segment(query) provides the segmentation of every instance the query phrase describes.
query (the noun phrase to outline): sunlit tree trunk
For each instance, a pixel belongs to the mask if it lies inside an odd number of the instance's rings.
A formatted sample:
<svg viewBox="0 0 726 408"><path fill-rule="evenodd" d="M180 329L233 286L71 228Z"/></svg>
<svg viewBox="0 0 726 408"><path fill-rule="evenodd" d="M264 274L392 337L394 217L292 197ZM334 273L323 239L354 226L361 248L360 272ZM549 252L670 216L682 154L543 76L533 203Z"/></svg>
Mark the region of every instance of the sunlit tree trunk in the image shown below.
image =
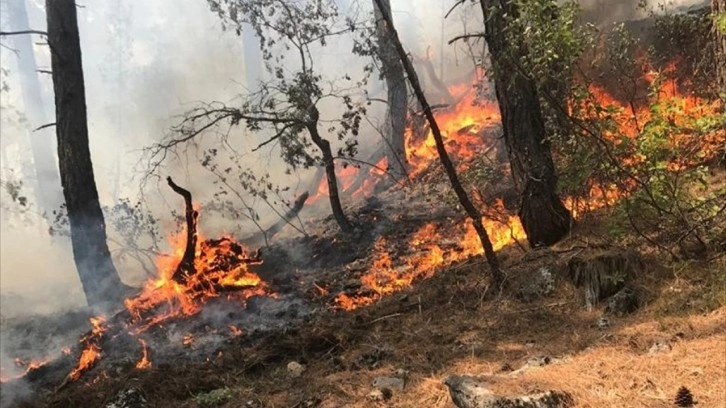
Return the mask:
<svg viewBox="0 0 726 408"><path fill-rule="evenodd" d="M28 129L33 160L34 173L37 178L37 182L34 186L36 198L40 209L49 217L53 210L58 210L62 202L61 185L55 155L51 129L33 130L49 123L48 117L43 100L42 94L33 46L33 40L30 35L17 35L12 37L13 44L17 52L18 70L25 110L29 123ZM8 21L13 31L30 30L25 0L7 0Z"/></svg>
<svg viewBox="0 0 726 408"><path fill-rule="evenodd" d="M56 130L61 181L69 220L74 258L87 301L91 307L104 309L121 302L123 295L123 286L111 258L107 243L104 218L99 202L89 148L84 81L75 0L46 0L48 36L50 46L56 111Z"/></svg>
<svg viewBox="0 0 726 408"><path fill-rule="evenodd" d="M557 180L549 144L546 138L545 127L536 84L519 70L518 59L524 51L522 44L511 44L511 38L516 38L517 32L505 37L508 30L507 19L516 16L517 11L513 1L507 0L479 0L484 14L485 34L495 72L495 89L501 113L504 136L509 156L512 175L520 196L519 217L532 247L552 245L561 239L569 232L572 220L570 212L564 206L556 191Z"/></svg>
<svg viewBox="0 0 726 408"><path fill-rule="evenodd" d="M397 54L390 29L385 22L375 0L374 2L374 14L376 21L376 32L379 49L379 55L382 65L381 70L386 82L388 105L385 132L386 142L385 151L390 171L398 178L403 178L407 174L406 167L405 144L404 135L406 123L407 103L407 91L404 72ZM390 0L382 0L382 4L389 16L391 13Z"/></svg>

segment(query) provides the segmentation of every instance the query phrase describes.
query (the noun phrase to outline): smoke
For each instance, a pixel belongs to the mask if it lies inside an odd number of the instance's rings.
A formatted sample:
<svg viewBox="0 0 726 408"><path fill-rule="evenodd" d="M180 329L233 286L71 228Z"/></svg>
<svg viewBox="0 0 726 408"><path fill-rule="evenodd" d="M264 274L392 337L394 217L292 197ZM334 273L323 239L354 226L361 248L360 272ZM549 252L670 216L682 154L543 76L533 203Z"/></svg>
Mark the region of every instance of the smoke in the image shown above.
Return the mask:
<svg viewBox="0 0 726 408"><path fill-rule="evenodd" d="M143 156L142 150L165 135L181 114L200 101L233 101L253 86L245 82L246 71L250 66L242 38L223 30L220 22L203 0L157 0L145 2L94 2L78 8L85 77L90 143L96 181L102 205L112 206L120 197L136 198L140 192L139 162ZM65 238L51 238L47 233L48 226L36 215L24 217L31 222L20 222L15 212L5 209L17 205L3 190L3 220L2 224L0 289L3 315L44 313L81 307L84 302L69 243ZM441 79L449 83L460 81L472 70L471 50L464 43L446 44L455 35L481 30L479 9L470 5L442 19L454 3L435 0L410 1L392 0L393 17L405 46L416 58L429 54ZM11 173L9 169L32 169L27 141L28 129L42 124L16 122L12 110L24 111L14 52L2 48L2 68L8 70L9 92L2 92L2 178L19 177L29 186L34 182L29 171ZM270 172L275 183L291 187L288 200L305 190L312 171L287 175L274 150L256 154L249 153L264 137L237 129L231 134L230 143L242 163L261 172ZM217 191L216 178L198 165L200 151L220 143L211 135L201 140L189 155L172 158L161 172L192 191L197 201L206 201ZM330 78L340 77L344 70L362 66L365 60L349 55L353 39L347 37L334 40L315 57L319 72ZM182 201L164 184L151 182L142 193L151 212L162 220L161 231L166 234L178 227L169 212L182 209ZM633 0L581 0L588 17L601 24L644 16ZM202 214L200 229L210 237L222 232L243 234L254 232L249 222L211 219ZM31 29L43 29L46 24L41 0L27 1ZM136 264L116 263L125 282L138 282L144 277ZM47 114L52 118L53 102L51 76L43 74L40 79ZM381 139L370 126L361 131L361 150L371 149ZM40 70L50 69L48 46L36 44L35 53ZM347 9L362 17L372 10L371 1L351 2ZM386 107L375 103L370 109L372 123L380 125ZM381 81L374 77L368 89L372 96L385 98ZM323 106L326 116L334 117L340 108L333 101ZM675 4L681 8L704 2L697 0L680 0ZM258 205L264 223L269 215L259 200L249 199ZM23 193L33 201L31 188Z"/></svg>
<svg viewBox="0 0 726 408"><path fill-rule="evenodd" d="M627 0L577 0L583 11L583 18L588 21L595 23L599 28L603 29L617 22L646 18L650 11L660 13L666 10L680 12L688 11L688 9L708 6L709 0L649 0L645 1ZM641 4L644 3L645 7Z"/></svg>

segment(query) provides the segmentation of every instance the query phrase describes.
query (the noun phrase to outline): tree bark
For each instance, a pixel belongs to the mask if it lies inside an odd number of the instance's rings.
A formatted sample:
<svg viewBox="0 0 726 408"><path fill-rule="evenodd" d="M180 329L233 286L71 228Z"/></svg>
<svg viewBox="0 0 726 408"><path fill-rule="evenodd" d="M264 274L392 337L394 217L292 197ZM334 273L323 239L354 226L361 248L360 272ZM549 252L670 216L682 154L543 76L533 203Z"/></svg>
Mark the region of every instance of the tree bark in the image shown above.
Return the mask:
<svg viewBox="0 0 726 408"><path fill-rule="evenodd" d="M60 175L70 226L73 255L86 298L90 306L101 310L121 304L124 293L124 287L113 263L108 249L104 218L99 202L89 147L84 81L75 0L46 0L47 23L52 65L56 112L56 129Z"/></svg>
<svg viewBox="0 0 726 408"><path fill-rule="evenodd" d="M714 24L714 36L716 43L716 50L717 72L719 78L720 92L726 93L726 27L723 26L726 18L726 0L712 0L712 12ZM721 27L717 26L722 23Z"/></svg>
<svg viewBox="0 0 726 408"><path fill-rule="evenodd" d="M318 132L317 125L319 113L316 107L312 105L311 112L312 120L307 126L309 132L312 140L322 153L328 187L329 199L334 218L343 232L350 232L352 227L345 215L342 206L339 195L339 191L337 183L337 177L335 173L335 166L334 159L329 141L323 138Z"/></svg>
<svg viewBox="0 0 726 408"><path fill-rule="evenodd" d="M48 218L53 212L59 210L62 203L62 197L61 184L55 155L53 151L55 146L50 137L51 129L33 130L49 123L48 114L43 98L31 36L31 34L13 36L13 45L18 51L18 68L25 111L29 122L28 132L33 159L34 172L38 182L34 185L36 199L39 207ZM29 30L29 22L25 0L9 0L7 4L8 20L13 31Z"/></svg>
<svg viewBox="0 0 726 408"><path fill-rule="evenodd" d="M407 92L404 72L399 59L397 55L390 28L382 17L378 2L374 1L374 16L376 20L376 33L379 50L379 57L382 63L381 72L386 81L388 105L386 121L386 141L385 152L390 170L398 180L406 177L407 172L406 167L405 144L404 136L406 124L407 102ZM391 13L390 0L384 0L379 3L389 16Z"/></svg>
<svg viewBox="0 0 726 408"><path fill-rule="evenodd" d="M471 219L482 245L494 282L494 286L499 287L503 282L503 276L495 253L492 244L482 223L482 217L479 211L473 204L460 182L455 168L446 150L441 133L431 108L427 101L415 70L411 62L408 58L393 24L389 12L381 7L382 0L374 0L382 10L382 16L388 24L391 31L391 36L394 40L396 51L408 77L409 81L429 123L435 142L438 155L447 175L460 203Z"/></svg>
<svg viewBox="0 0 726 408"><path fill-rule="evenodd" d="M512 0L480 0L484 17L485 35L495 71L495 90L501 113L504 136L508 151L513 179L520 195L519 216L531 247L548 246L560 241L570 230L572 219L570 213L563 204L556 191L557 180L538 96L536 84L522 73L517 62L524 52L522 44L511 44L505 34L508 29L507 19L516 16L517 10Z"/></svg>

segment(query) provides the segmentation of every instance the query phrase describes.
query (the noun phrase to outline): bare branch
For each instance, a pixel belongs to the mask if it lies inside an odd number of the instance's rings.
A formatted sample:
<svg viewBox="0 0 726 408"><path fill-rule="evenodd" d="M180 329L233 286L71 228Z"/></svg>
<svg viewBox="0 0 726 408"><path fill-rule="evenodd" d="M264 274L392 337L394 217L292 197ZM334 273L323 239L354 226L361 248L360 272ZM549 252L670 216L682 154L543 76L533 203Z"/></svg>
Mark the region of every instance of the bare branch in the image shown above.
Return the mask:
<svg viewBox="0 0 726 408"><path fill-rule="evenodd" d="M49 123L44 125L43 125L33 130L34 132L42 130L46 128L52 127L56 126L56 123Z"/></svg>
<svg viewBox="0 0 726 408"><path fill-rule="evenodd" d="M35 34L47 36L47 32L43 31L35 30L22 30L20 31L0 31L0 36L9 36L18 35L31 34Z"/></svg>

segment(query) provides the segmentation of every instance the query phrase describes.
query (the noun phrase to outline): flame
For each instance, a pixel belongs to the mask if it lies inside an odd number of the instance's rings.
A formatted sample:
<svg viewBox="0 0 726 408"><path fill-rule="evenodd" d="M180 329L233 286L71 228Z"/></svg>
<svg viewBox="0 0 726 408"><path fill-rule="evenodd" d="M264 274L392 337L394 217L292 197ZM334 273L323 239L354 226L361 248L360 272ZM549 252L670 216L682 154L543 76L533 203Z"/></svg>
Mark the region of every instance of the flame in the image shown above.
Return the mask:
<svg viewBox="0 0 726 408"><path fill-rule="evenodd" d="M16 369L11 371L14 371L15 373L8 376L4 374L0 374L0 383L4 383L12 379L17 379L21 378L25 376L29 373L38 369L46 365L49 361L49 359L30 360L25 360L20 358L14 358L13 363ZM6 371L3 366L2 371ZM16 370L20 368L20 371Z"/></svg>
<svg viewBox="0 0 726 408"><path fill-rule="evenodd" d="M374 244L375 257L371 267L360 279L363 286L373 292L374 295L359 294L351 295L344 293L339 294L335 300L337 307L349 311L372 303L381 297L400 291L408 287L416 280L431 278L438 268L484 253L472 221L462 224L455 224L449 227L455 231L447 231L445 236L442 232L447 226L427 223L412 234L405 246L406 250L397 259L396 266L391 258L389 248L394 247L384 238L379 238ZM506 223L484 218L482 221L489 234L493 246L496 251L518 240L526 239L526 235L517 217L509 216ZM441 243L447 241L442 237L456 237L446 249L441 247ZM494 207L500 211L504 211L503 203L498 200Z"/></svg>
<svg viewBox="0 0 726 408"><path fill-rule="evenodd" d="M243 334L243 331L238 328L234 325L228 325L228 329L229 328L231 333L235 336L239 336Z"/></svg>
<svg viewBox="0 0 726 408"><path fill-rule="evenodd" d="M658 103L652 106L629 106L618 101L601 88L594 85L590 85L590 97L585 100L582 107L586 117L599 118L609 114L618 127L603 136L616 145L622 143L621 134L635 141L657 115L684 131L669 134L668 144L693 153L686 158L676 157L667 162L667 170L679 171L715 155L726 143L726 128L704 135L687 128L693 119L705 116L715 116L721 109L720 101L705 101L695 97L681 95L675 81L664 81L653 98ZM445 225L426 224L413 234L404 251L398 250L395 263L390 256L394 248L385 238L379 238L374 245L375 257L370 268L360 279L362 286L373 293L339 294L334 303L343 310L350 310L370 304L382 296L399 291L411 285L413 281L430 277L437 268L484 253L480 241L471 221L467 221L452 231ZM471 88L459 86L450 88L452 94L459 95L460 101L453 107L435 112L435 116L444 136L447 149L453 157L460 161L475 157L487 148L479 133L482 129L500 122L499 110L495 102L477 102ZM614 205L636 187L634 182L624 182L618 186L601 184L591 180L588 194L583 197L566 197L563 201L576 220L587 212ZM494 218L484 217L482 222L496 251L517 241L526 240L526 234L517 216L507 214L500 199L489 211L505 215ZM407 157L413 177L439 161L431 131L423 140L415 140L413 128L406 130ZM643 163L648 159L634 150L631 155L623 157L623 165L632 167ZM443 241L442 236L456 243L455 248L443 248L438 245ZM661 76L651 71L645 78L651 83Z"/></svg>
<svg viewBox="0 0 726 408"><path fill-rule="evenodd" d="M222 296L224 292L229 292L229 297L237 297L243 302L248 298L255 295L275 296L259 276L248 270L248 265L262 262L260 261L251 262L247 251L230 236L215 240L206 240L199 236L194 263L196 273L188 277L184 283L177 282L173 277L180 260L183 256L186 243L186 232L182 231L168 239L173 251L173 256L162 256L157 259L157 267L160 272L160 278L149 280L139 296L125 300L125 305L133 319L132 323L140 323L133 333L138 334L159 323L173 317L194 315L200 311L205 301L211 298Z"/></svg>
<svg viewBox="0 0 726 408"><path fill-rule="evenodd" d="M142 358L137 362L136 367L136 368L141 369L146 369L151 367L152 366L151 362L148 357L148 350L146 342L143 339L139 338L138 340L142 348Z"/></svg>
<svg viewBox="0 0 726 408"><path fill-rule="evenodd" d="M469 160L480 154L484 147L484 141L480 133L483 129L500 123L501 117L497 103L493 101L482 101L478 100L472 86L463 86L459 85L450 87L450 93L458 96L459 101L456 105L445 110L434 111L434 115L440 128L448 153L454 160L459 162ZM410 176L415 177L432 165L439 162L438 152L436 150L433 134L429 129L423 140L417 140L413 127L408 127L405 134L406 153Z"/></svg>
<svg viewBox="0 0 726 408"><path fill-rule="evenodd" d="M82 374L84 372L91 368L101 356L101 352L100 343L107 328L104 324L106 320L104 316L98 316L94 317L91 317L90 320L92 327L91 333L81 339L81 342L85 347L81 353L77 366L69 374L69 378L72 380L77 380Z"/></svg>

